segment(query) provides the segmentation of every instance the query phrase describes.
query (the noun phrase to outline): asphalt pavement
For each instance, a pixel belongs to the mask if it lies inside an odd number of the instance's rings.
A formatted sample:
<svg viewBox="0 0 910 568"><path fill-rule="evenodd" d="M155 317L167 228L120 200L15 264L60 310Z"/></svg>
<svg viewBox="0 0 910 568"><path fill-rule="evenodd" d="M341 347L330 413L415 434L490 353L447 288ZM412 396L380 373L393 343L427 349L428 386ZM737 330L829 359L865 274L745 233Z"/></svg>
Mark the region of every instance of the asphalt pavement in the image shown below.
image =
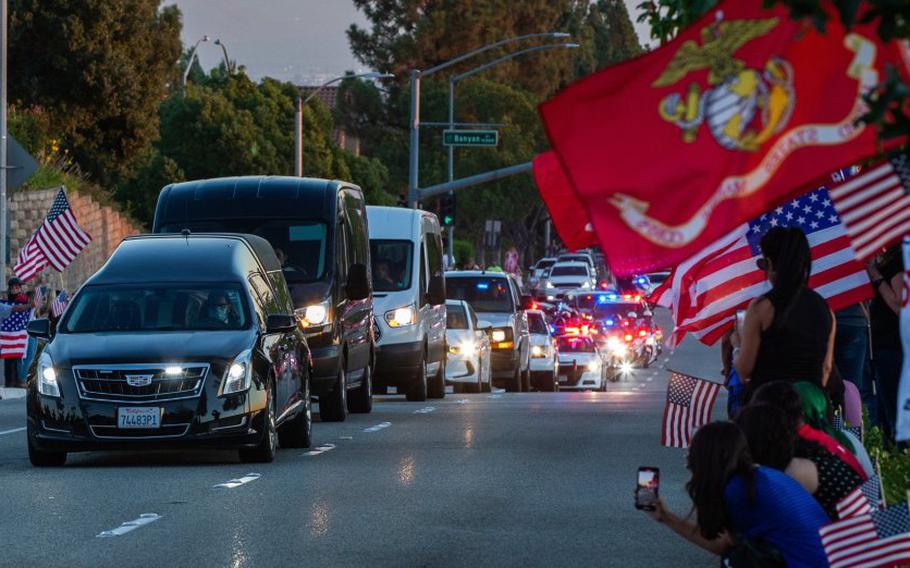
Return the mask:
<svg viewBox="0 0 910 568"><path fill-rule="evenodd" d="M395 395L378 397L371 415L351 415L345 423L315 423L313 446L308 450L282 450L273 464L241 465L234 452L208 451L74 454L61 469L34 469L27 463L23 399L0 400L0 566L643 566L716 566L718 561L658 525L633 507L632 494L638 465L660 466L662 496L676 512L687 512L685 450L659 447L659 429L669 368L717 380L720 364L717 352L688 341L649 369L640 369L604 393L539 393L447 394L445 399L412 404ZM719 397L715 416L722 417L725 398ZM657 313L661 324L670 329L666 312Z"/></svg>

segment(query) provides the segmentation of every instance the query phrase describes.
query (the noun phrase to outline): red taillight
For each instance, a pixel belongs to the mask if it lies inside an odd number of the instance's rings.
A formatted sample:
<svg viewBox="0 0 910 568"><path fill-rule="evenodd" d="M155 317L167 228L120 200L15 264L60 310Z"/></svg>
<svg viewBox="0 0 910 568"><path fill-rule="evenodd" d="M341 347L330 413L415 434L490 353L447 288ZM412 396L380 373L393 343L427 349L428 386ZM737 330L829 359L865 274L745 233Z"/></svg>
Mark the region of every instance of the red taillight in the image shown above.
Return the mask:
<svg viewBox="0 0 910 568"><path fill-rule="evenodd" d="M578 327L566 327L565 330L565 334L570 335L578 335L580 331Z"/></svg>
<svg viewBox="0 0 910 568"><path fill-rule="evenodd" d="M630 342L633 340L633 336L631 334L627 334L623 337L626 342Z"/></svg>
<svg viewBox="0 0 910 568"><path fill-rule="evenodd" d="M623 297L623 299L627 300L631 300L632 299L632 295L630 294L624 294Z"/></svg>
<svg viewBox="0 0 910 568"><path fill-rule="evenodd" d="M586 325L582 325L581 328L581 333L584 335L588 335L590 331L590 326Z"/></svg>
<svg viewBox="0 0 910 568"><path fill-rule="evenodd" d="M647 331L645 330L640 330L638 333L639 337L644 337L647 335Z"/></svg>
<svg viewBox="0 0 910 568"><path fill-rule="evenodd" d="M531 309L535 310L539 309L540 305L536 303L532 303L531 305Z"/></svg>
<svg viewBox="0 0 910 568"><path fill-rule="evenodd" d="M608 287L608 283L606 282L602 282L600 285L601 289L607 289Z"/></svg>
<svg viewBox="0 0 910 568"><path fill-rule="evenodd" d="M641 297L640 295L636 295L634 298L634 301L639 302L641 301Z"/></svg>

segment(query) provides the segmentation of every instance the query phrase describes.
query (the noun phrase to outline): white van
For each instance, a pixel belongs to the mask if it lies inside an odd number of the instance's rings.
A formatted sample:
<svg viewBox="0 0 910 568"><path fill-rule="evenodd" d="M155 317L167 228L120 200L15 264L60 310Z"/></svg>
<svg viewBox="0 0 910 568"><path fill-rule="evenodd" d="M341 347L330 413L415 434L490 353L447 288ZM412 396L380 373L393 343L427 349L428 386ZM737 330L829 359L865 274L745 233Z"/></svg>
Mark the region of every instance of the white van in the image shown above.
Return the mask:
<svg viewBox="0 0 910 568"><path fill-rule="evenodd" d="M373 380L375 387L381 391L384 387L395 386L399 393L403 389L409 401L423 401L428 398L443 398L445 394L446 326L445 288L441 228L436 215L425 211L393 207L367 206L367 211L371 256L376 345L376 360Z"/></svg>

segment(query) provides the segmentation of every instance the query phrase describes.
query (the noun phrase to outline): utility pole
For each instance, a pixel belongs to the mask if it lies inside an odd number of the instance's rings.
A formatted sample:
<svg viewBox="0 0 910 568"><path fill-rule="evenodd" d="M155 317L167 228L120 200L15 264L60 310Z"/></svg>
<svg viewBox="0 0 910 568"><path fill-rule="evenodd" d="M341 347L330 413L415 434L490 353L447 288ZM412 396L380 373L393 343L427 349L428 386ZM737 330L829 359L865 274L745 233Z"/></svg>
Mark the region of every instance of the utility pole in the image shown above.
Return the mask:
<svg viewBox="0 0 910 568"><path fill-rule="evenodd" d="M8 69L7 47L8 41L8 0L0 0L0 252L3 256L2 271L0 271L0 291L6 292L7 288L7 271L9 239L7 189L8 158L7 149L8 134L7 115L7 107L8 87L7 83Z"/></svg>
<svg viewBox="0 0 910 568"><path fill-rule="evenodd" d="M419 70L413 69L410 74L411 99L410 102L410 145L409 168L408 207L415 209L418 207L418 200L419 176L418 172L419 160L419 148L420 94L420 78L421 74Z"/></svg>
<svg viewBox="0 0 910 568"><path fill-rule="evenodd" d="M294 175L297 177L302 177L302 123L302 110L303 106L302 97L298 95L297 100L295 122L295 168Z"/></svg>
<svg viewBox="0 0 910 568"><path fill-rule="evenodd" d="M454 95L455 83L450 76L449 85L449 97L448 114L449 130L454 129ZM450 262L454 264L454 223L447 227L447 243ZM454 145L448 145L448 183L454 182ZM449 191L448 195L451 202L454 195L454 191Z"/></svg>

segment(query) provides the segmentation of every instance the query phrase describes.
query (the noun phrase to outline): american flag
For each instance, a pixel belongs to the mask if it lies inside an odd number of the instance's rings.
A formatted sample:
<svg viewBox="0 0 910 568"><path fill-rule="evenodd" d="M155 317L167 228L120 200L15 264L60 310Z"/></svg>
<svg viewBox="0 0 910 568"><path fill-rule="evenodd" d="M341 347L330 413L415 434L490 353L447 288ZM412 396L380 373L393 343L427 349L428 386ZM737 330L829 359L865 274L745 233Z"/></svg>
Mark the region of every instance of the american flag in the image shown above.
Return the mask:
<svg viewBox="0 0 910 568"><path fill-rule="evenodd" d="M910 510L906 501L879 511L874 511L834 522L820 529L821 539L831 568L850 568L855 567L872 568L898 566L910 562Z"/></svg>
<svg viewBox="0 0 910 568"><path fill-rule="evenodd" d="M28 337L26 331L26 327L30 319L31 310L15 312L0 323L0 358L23 358L25 355ZM3 302L9 305L11 302Z"/></svg>
<svg viewBox="0 0 910 568"><path fill-rule="evenodd" d="M41 269L49 263L56 271L63 271L72 261L91 241L91 237L80 227L70 206L63 188L56 196L45 219L20 253L17 266L13 269L25 281L37 272L34 268L40 265Z"/></svg>
<svg viewBox="0 0 910 568"><path fill-rule="evenodd" d="M721 385L712 382L675 372L671 372L663 418L661 436L661 442L662 446L684 448L688 446L692 436L697 429L710 421L713 407Z"/></svg>
<svg viewBox="0 0 910 568"><path fill-rule="evenodd" d="M751 300L771 289L764 273L755 264L760 257L759 241L770 228L780 226L798 226L805 232L811 247L812 267L809 285L827 300L830 308L836 310L870 298L872 291L866 271L856 258L843 224L835 211L827 190L822 186L759 217L737 229L674 269L670 276L651 296L651 301L671 308L676 326L675 339L677 345L686 333L693 333L704 344L714 344L733 324L735 312L746 307Z"/></svg>
<svg viewBox="0 0 910 568"><path fill-rule="evenodd" d="M59 318L61 316L67 305L69 300L65 291L61 289L56 296L52 304L51 309L52 314L55 318Z"/></svg>
<svg viewBox="0 0 910 568"><path fill-rule="evenodd" d="M840 519L844 519L855 516L868 513L876 509L880 509L883 504L881 483L878 475L873 474L863 483L858 486L835 505Z"/></svg>
<svg viewBox="0 0 910 568"><path fill-rule="evenodd" d="M900 240L904 235L910 233L910 159L902 153L891 157L879 165L855 177L843 180L829 188L834 206L843 221L858 258L862 260L869 258L885 247Z"/></svg>

